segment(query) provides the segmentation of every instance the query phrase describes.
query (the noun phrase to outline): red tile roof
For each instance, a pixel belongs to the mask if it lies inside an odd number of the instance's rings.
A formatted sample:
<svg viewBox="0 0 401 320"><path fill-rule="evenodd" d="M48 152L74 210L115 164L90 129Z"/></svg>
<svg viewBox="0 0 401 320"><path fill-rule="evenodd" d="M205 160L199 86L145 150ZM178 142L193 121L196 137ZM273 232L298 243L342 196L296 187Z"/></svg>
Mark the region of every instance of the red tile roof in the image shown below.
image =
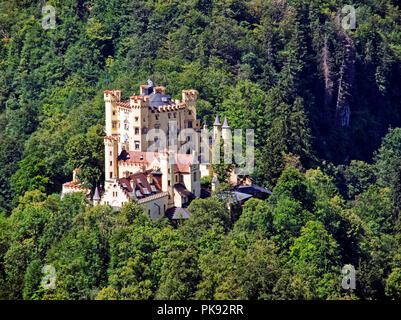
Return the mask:
<svg viewBox="0 0 401 320"><path fill-rule="evenodd" d="M146 164L150 164L155 158L159 157L159 153L157 152L130 151L128 151L130 158L125 161L127 163ZM190 168L193 158L191 154L175 154L175 163L174 165L175 173L190 173Z"/></svg>

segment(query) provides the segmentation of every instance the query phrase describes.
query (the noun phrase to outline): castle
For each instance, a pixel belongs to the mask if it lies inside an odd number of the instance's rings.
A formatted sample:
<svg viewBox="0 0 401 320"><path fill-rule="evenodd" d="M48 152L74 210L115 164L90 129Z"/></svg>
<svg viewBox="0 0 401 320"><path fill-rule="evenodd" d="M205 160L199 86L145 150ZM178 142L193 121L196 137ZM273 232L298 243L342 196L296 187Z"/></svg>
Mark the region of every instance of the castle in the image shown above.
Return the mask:
<svg viewBox="0 0 401 320"><path fill-rule="evenodd" d="M195 90L182 90L182 101L172 100L170 96L165 94L165 87L154 87L152 81L148 80L148 85L140 85L140 94L133 96L127 101L121 102L121 90L104 91L105 111L105 117L106 121L104 142L105 150L105 176L104 189L100 192L97 186L93 198L93 205L106 204L118 209L125 203L135 198L139 204L144 206L147 213L153 220L167 215L171 219L188 218L189 214L185 209L191 200L201 195L200 177L210 175L210 167L209 160L212 156L213 151L212 144L221 137L227 137L231 134L227 119L221 124L218 115L213 126L213 136L206 135L207 125L200 129L200 121L196 113L196 104L199 93ZM73 181L64 184L62 194L79 191L89 194L90 190L81 186L76 177L76 168Z"/></svg>

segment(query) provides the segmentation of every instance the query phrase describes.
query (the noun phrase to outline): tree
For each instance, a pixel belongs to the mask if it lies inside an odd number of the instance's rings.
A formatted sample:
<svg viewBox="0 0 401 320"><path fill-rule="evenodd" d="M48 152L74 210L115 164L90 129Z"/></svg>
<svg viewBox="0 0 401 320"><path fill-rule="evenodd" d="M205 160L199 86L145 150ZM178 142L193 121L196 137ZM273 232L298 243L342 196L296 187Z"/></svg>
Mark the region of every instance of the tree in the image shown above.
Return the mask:
<svg viewBox="0 0 401 320"><path fill-rule="evenodd" d="M104 176L104 150L103 137L104 139L103 128L100 124L89 128L85 137L78 135L71 138L66 145L66 151L68 158L70 168L77 168L81 169L79 172L79 177L82 181L90 183L93 189L94 189L99 181L101 181Z"/></svg>
<svg viewBox="0 0 401 320"><path fill-rule="evenodd" d="M242 213L239 219L235 222L234 227L234 231L240 232L244 232L255 233L259 231L266 238L270 238L273 233L273 214L271 209L266 202L255 198L252 198L246 201L242 207Z"/></svg>
<svg viewBox="0 0 401 320"><path fill-rule="evenodd" d="M323 299L339 291L339 282L340 276L335 274L339 269L339 256L338 245L331 235L325 229L322 223L315 221L310 221L302 228L300 237L296 239L290 249L289 254L290 262L297 271L303 281L308 281L314 298Z"/></svg>
<svg viewBox="0 0 401 320"><path fill-rule="evenodd" d="M160 285L155 297L157 299L179 300L190 299L194 294L196 286L200 279L200 273L197 264L197 253L192 249L187 249L184 251L173 251L169 253L162 271L162 276L160 281Z"/></svg>
<svg viewBox="0 0 401 320"><path fill-rule="evenodd" d="M386 281L386 289L385 287L386 296L390 298L395 300L399 300L401 297L401 269L399 268L395 268L389 276L387 280Z"/></svg>

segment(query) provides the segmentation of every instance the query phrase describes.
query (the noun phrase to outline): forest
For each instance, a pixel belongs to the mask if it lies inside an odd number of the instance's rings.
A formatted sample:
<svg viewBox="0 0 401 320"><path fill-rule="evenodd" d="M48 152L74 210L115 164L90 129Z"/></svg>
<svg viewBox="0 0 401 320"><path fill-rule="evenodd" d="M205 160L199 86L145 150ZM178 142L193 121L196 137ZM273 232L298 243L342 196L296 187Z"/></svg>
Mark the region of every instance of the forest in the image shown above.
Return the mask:
<svg viewBox="0 0 401 320"><path fill-rule="evenodd" d="M401 300L401 11L396 0L355 0L351 3L343 0L47 0L0 0L0 299L50 300L179 299L302 299ZM255 129L255 169L251 176L254 182L273 191L267 200L250 199L243 205L240 216L232 216L217 193L206 199L195 199L190 206L191 218L174 228L166 218L153 222L135 202L127 203L116 213L108 206L91 206L82 194L72 194L60 199L62 184L71 180L73 168L82 168L82 177L92 188L104 178L104 90L122 90L124 100L132 96L148 78L165 89L174 98L180 99L181 89L196 89L199 93L197 112L202 122L211 126L216 115L226 116L233 129ZM356 269L356 289L343 290L341 268L350 264ZM355 27L347 30L341 26L342 8L351 4L355 9ZM44 264L52 266L56 274L54 289L45 289L42 284ZM55 28L43 28L44 5L55 8Z"/></svg>

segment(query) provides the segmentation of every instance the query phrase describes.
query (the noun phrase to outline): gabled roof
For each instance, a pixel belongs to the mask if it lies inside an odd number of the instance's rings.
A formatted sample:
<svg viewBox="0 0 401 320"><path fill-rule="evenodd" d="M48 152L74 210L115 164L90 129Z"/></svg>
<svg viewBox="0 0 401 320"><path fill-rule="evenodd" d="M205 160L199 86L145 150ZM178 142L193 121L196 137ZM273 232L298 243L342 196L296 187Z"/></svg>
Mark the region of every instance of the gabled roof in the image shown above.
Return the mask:
<svg viewBox="0 0 401 320"><path fill-rule="evenodd" d="M154 152L132 151L127 151L129 152L123 150L118 159L120 161L125 161L128 163L134 163L147 165L152 163L152 161L160 155L158 152ZM193 158L192 154L179 154L175 153L175 160L174 169L175 173L190 173L190 167L193 162Z"/></svg>
<svg viewBox="0 0 401 320"><path fill-rule="evenodd" d="M251 195L233 190L228 190L223 193L218 194L215 196L219 198L222 200L226 200L231 204L244 201L252 197L252 195Z"/></svg>
<svg viewBox="0 0 401 320"><path fill-rule="evenodd" d="M176 184L175 183L174 188L181 196L185 196L191 199L195 199L196 198L194 194L186 189L184 185L180 184Z"/></svg>
<svg viewBox="0 0 401 320"><path fill-rule="evenodd" d="M171 96L169 95L163 95L162 93L158 92L154 92L150 94L149 103L149 104L151 108L165 105L172 105L175 103L171 100Z"/></svg>
<svg viewBox="0 0 401 320"><path fill-rule="evenodd" d="M245 193L250 194L262 193L271 194L271 191L267 189L254 184L250 185L242 185L238 186L235 188L237 191Z"/></svg>
<svg viewBox="0 0 401 320"><path fill-rule="evenodd" d="M135 197L133 198L141 199L148 196L158 193L162 192L161 185L161 177L155 177L149 172L152 170L148 170L148 171L136 173L128 177L117 179L118 183L130 198ZM150 179L151 183L148 180L149 177Z"/></svg>

